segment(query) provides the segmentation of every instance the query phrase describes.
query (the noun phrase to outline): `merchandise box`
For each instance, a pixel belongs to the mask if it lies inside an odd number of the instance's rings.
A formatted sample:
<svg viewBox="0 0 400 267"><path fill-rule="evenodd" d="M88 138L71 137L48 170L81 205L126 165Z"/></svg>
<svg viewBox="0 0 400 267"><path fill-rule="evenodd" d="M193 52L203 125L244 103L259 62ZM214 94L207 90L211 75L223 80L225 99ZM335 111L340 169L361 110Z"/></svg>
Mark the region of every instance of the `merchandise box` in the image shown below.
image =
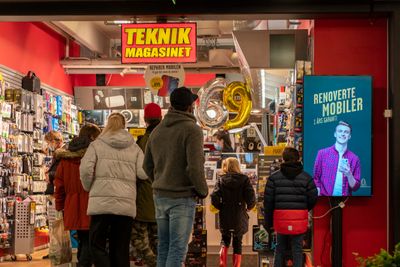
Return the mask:
<svg viewBox="0 0 400 267"><path fill-rule="evenodd" d="M186 266L195 267L206 267L207 263L207 254L205 253L193 253L189 252L188 254L187 252L186 262Z"/></svg>
<svg viewBox="0 0 400 267"><path fill-rule="evenodd" d="M192 237L192 239L188 246L188 249L189 253L206 253L207 251L207 230L196 230L196 228L193 232Z"/></svg>

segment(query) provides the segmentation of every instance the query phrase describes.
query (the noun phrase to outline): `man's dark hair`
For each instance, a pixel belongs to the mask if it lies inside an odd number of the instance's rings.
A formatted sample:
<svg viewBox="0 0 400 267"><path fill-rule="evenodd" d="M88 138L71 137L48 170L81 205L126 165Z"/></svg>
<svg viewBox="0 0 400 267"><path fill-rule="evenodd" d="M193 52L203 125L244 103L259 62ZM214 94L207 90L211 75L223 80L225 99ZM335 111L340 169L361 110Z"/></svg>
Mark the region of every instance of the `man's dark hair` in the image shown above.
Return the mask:
<svg viewBox="0 0 400 267"><path fill-rule="evenodd" d="M300 158L299 151L297 149L290 147L286 147L283 152L282 155L284 161L287 162L298 162Z"/></svg>
<svg viewBox="0 0 400 267"><path fill-rule="evenodd" d="M81 129L79 133L79 137L85 137L90 139L91 138L96 139L101 132L100 128L96 125L92 124L85 124Z"/></svg>
<svg viewBox="0 0 400 267"><path fill-rule="evenodd" d="M147 124L150 125L158 125L161 121L161 119L159 118L146 118L144 119Z"/></svg>
<svg viewBox="0 0 400 267"><path fill-rule="evenodd" d="M352 128L351 124L348 123L344 121L339 121L335 129L336 132L336 130L339 125L342 125L348 127L350 129L350 133L352 133Z"/></svg>

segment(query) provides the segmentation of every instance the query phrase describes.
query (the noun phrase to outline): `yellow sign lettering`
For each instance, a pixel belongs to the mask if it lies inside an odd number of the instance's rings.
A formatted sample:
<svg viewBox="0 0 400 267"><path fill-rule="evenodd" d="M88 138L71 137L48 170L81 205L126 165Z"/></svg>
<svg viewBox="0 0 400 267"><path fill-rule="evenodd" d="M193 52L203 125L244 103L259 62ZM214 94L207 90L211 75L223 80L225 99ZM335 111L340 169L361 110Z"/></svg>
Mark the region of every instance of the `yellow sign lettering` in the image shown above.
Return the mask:
<svg viewBox="0 0 400 267"><path fill-rule="evenodd" d="M178 29L176 28L172 28L171 33L170 45L171 44L176 44L177 42L177 35Z"/></svg>
<svg viewBox="0 0 400 267"><path fill-rule="evenodd" d="M132 29L128 28L126 30L125 28L125 33L127 33L127 43L128 45L132 45L133 43L133 38L134 34L136 31L136 29Z"/></svg>
<svg viewBox="0 0 400 267"><path fill-rule="evenodd" d="M189 36L191 29L192 28L179 28L178 35L178 44L190 44L190 40Z"/></svg>
<svg viewBox="0 0 400 267"><path fill-rule="evenodd" d="M151 53L151 57L159 57L159 51L155 48L153 48Z"/></svg>
<svg viewBox="0 0 400 267"><path fill-rule="evenodd" d="M172 48L171 47L171 51L170 56L173 57L177 57L178 55L178 48L176 47Z"/></svg>
<svg viewBox="0 0 400 267"><path fill-rule="evenodd" d="M145 29L141 28L143 29L137 29L136 36L136 40L135 40L136 42L134 43L141 45L145 44Z"/></svg>
<svg viewBox="0 0 400 267"><path fill-rule="evenodd" d="M143 49L139 48L137 50L136 57L143 57Z"/></svg>
<svg viewBox="0 0 400 267"><path fill-rule="evenodd" d="M186 53L185 56L188 57L190 56L191 47L186 47L184 48Z"/></svg>
<svg viewBox="0 0 400 267"><path fill-rule="evenodd" d="M165 47L161 47L159 50L159 57L165 57L166 52L166 48Z"/></svg>
<svg viewBox="0 0 400 267"><path fill-rule="evenodd" d="M183 56L184 49L181 47L180 46L178 53L178 57L183 57L184 55Z"/></svg>
<svg viewBox="0 0 400 267"><path fill-rule="evenodd" d="M157 35L159 28L147 28L146 35L146 44L158 44Z"/></svg>
<svg viewBox="0 0 400 267"><path fill-rule="evenodd" d="M169 44L170 34L170 30L172 29L168 28L161 28L159 29L158 38L158 43L161 44Z"/></svg>
<svg viewBox="0 0 400 267"><path fill-rule="evenodd" d="M135 56L135 50L137 49L133 48L128 48L130 47L126 48L125 53L125 57L130 58L136 57Z"/></svg>

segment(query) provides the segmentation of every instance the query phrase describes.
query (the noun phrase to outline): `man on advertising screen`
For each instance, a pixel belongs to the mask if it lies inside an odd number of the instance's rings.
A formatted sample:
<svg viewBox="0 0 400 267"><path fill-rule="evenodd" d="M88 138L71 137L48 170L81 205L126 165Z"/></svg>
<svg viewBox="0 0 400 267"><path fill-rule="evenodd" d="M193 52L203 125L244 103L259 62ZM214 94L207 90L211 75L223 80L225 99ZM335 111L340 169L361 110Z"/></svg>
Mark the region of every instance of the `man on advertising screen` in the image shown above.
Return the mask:
<svg viewBox="0 0 400 267"><path fill-rule="evenodd" d="M320 196L350 196L360 187L361 173L360 162L359 157L348 149L348 143L351 138L352 129L350 124L343 121L339 121L334 134L336 141L333 146L319 150L314 165L314 170L313 177Z"/></svg>

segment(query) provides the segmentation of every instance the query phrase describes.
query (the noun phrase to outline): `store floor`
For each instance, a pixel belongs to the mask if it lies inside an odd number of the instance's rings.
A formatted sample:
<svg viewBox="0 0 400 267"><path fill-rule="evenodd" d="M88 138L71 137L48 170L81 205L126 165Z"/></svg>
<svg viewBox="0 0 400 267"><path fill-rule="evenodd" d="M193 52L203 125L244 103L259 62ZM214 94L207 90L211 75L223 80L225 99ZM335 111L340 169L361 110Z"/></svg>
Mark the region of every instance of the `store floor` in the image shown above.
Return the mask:
<svg viewBox="0 0 400 267"><path fill-rule="evenodd" d="M18 255L17 261L13 262L6 259L10 258L6 256L4 262L0 262L0 267L51 267L50 260L44 260L41 258L49 252L46 248L45 250L41 250L36 252L32 255L32 261L26 261L25 256L23 255ZM244 255L242 261L242 267L253 267L257 266L257 255ZM219 256L214 254L210 254L212 255L207 255L207 267L217 267L218 265ZM232 266L231 259L231 255L229 255L228 260L228 266ZM66 264L58 267L70 267L71 265ZM133 262L131 262L131 267L135 266ZM146 266L141 266L144 267Z"/></svg>

